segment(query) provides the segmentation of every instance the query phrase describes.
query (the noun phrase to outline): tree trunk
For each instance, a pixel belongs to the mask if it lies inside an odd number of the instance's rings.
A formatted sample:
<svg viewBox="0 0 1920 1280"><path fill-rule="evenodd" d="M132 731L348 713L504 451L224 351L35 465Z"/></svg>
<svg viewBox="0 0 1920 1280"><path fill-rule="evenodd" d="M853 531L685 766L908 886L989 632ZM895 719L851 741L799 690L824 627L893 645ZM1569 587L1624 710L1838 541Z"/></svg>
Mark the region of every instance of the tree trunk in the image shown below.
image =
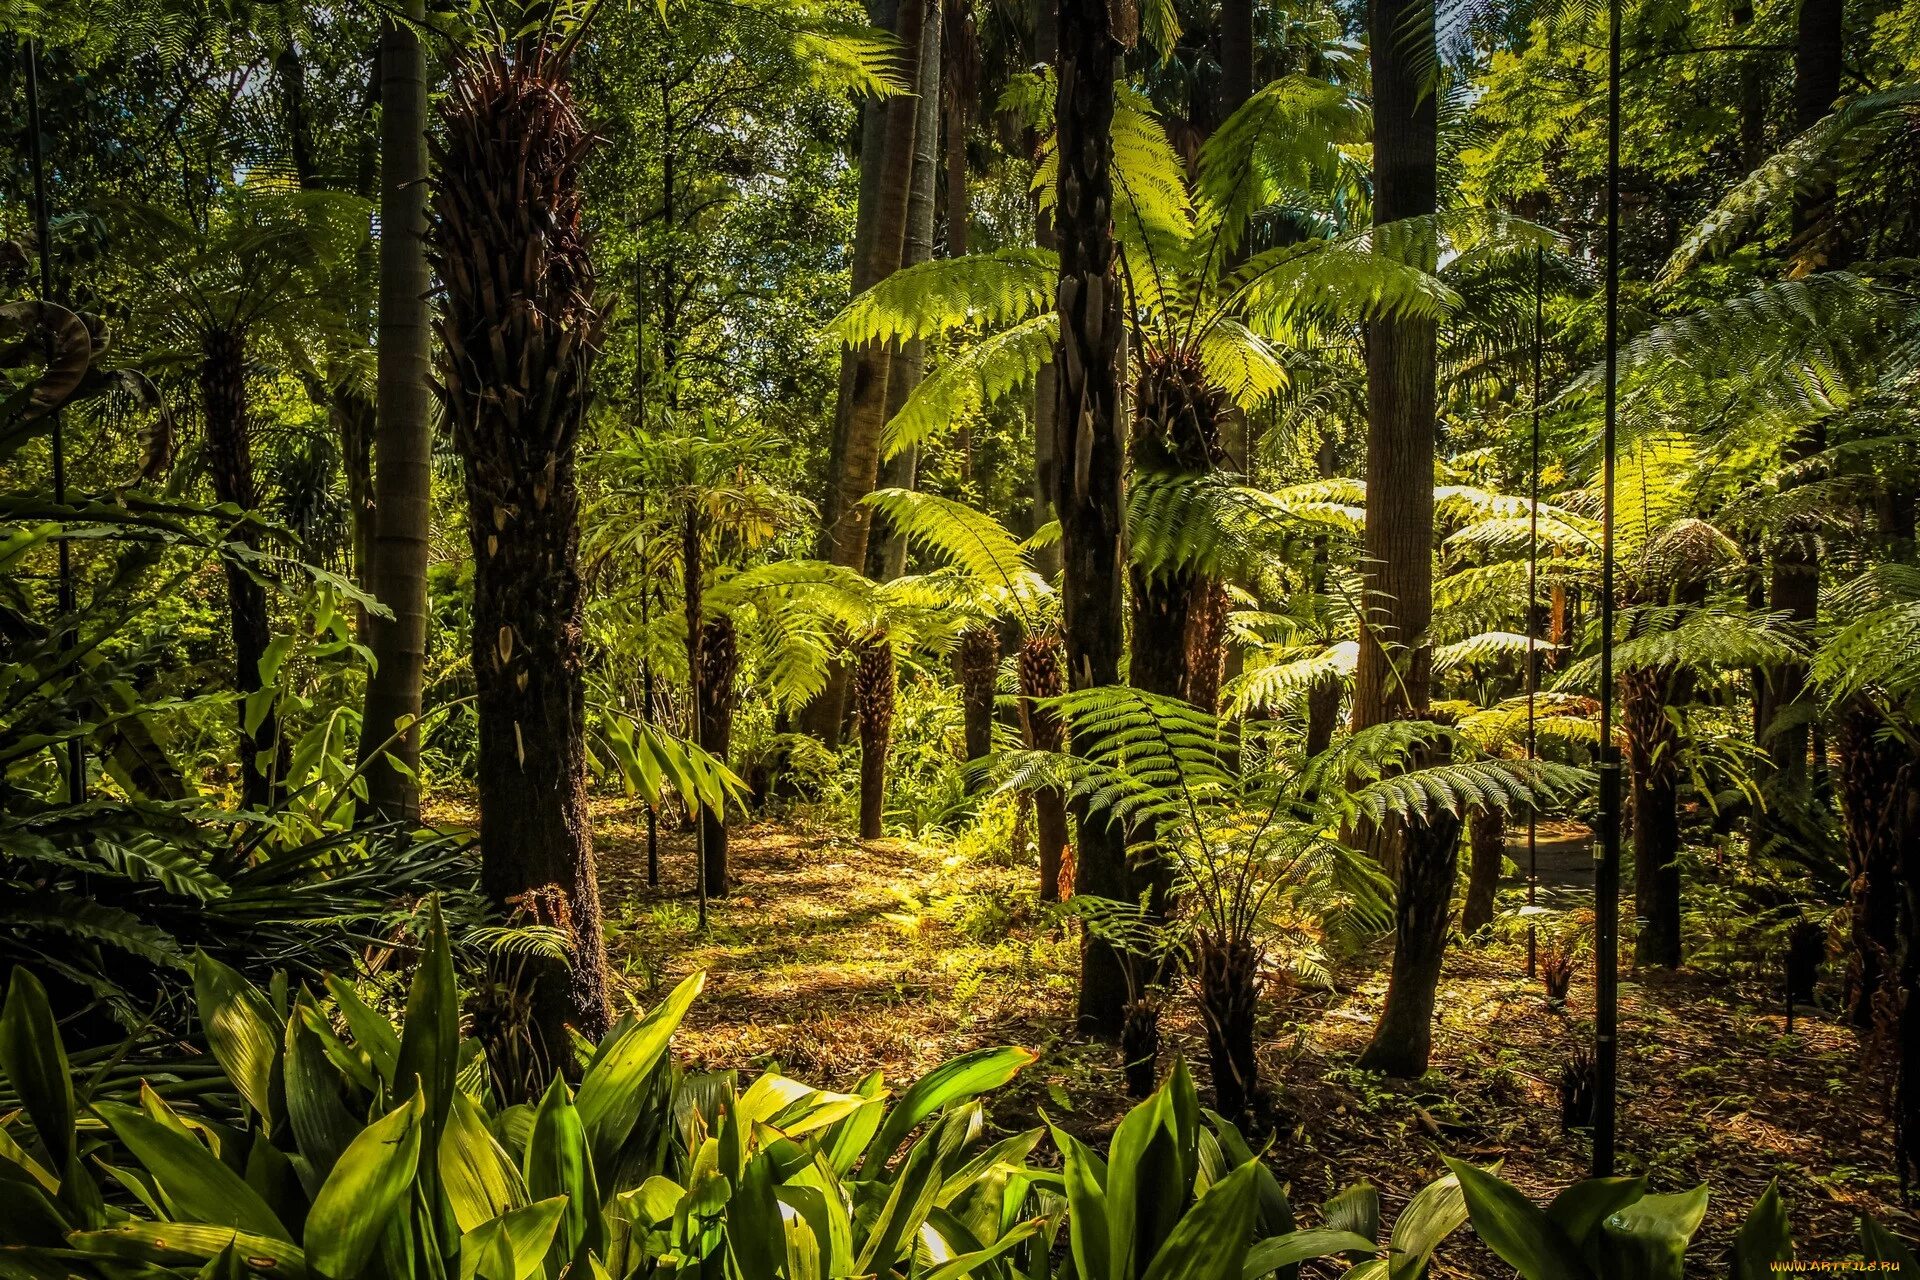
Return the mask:
<svg viewBox="0 0 1920 1280"><path fill-rule="evenodd" d="M1471 936L1492 922L1494 914L1498 881L1505 859L1506 814L1503 810L1487 807L1474 810L1469 822L1470 863L1467 892L1461 918L1461 933Z"/></svg>
<svg viewBox="0 0 1920 1280"><path fill-rule="evenodd" d="M1060 0L1057 114L1060 345L1056 361L1055 500L1062 528L1064 638L1069 686L1079 690L1117 683L1124 632L1124 453L1120 395L1126 366L1120 284L1116 278L1110 169L1118 50L1106 0ZM1129 962L1109 944L1084 933L1077 1021L1085 1032L1118 1035L1129 996ZM1080 812L1074 892L1130 901L1135 898L1123 831L1106 816Z"/></svg>
<svg viewBox="0 0 1920 1280"><path fill-rule="evenodd" d="M1627 740L1631 793L1632 843L1635 865L1636 915L1640 924L1635 943L1635 963L1673 968L1681 964L1680 877L1676 859L1680 848L1677 753L1681 744L1665 709L1684 698L1681 672L1644 668L1623 672L1619 678L1622 730Z"/></svg>
<svg viewBox="0 0 1920 1280"><path fill-rule="evenodd" d="M1217 1113L1237 1124L1244 1118L1261 1090L1255 1051L1258 1008L1258 978L1261 956L1251 941L1242 937L1222 938L1202 930L1195 947L1196 977L1208 1045Z"/></svg>
<svg viewBox="0 0 1920 1280"><path fill-rule="evenodd" d="M1034 396L1034 468L1031 501L1031 529L1036 532L1058 516L1056 500L1061 480L1057 464L1059 391L1056 364L1050 358L1036 370ZM1057 0L1033 0L1034 45L1033 64L1057 68L1059 57L1059 12ZM1059 243L1053 209L1042 207L1037 194L1032 195L1035 246L1057 251ZM1036 548L1033 561L1036 571L1050 582L1063 571L1061 547L1055 542ZM1029 130L1027 136L1028 149L1037 162L1041 145L1041 131Z"/></svg>
<svg viewBox="0 0 1920 1280"><path fill-rule="evenodd" d="M392 764L367 768L368 809L377 816L416 824L420 815L417 772L425 663L432 470L432 352L428 293L432 284L425 241L427 197L427 84L424 51L412 25L389 21L381 38L381 125L379 335L377 357L377 471L374 478L374 536L367 580L372 593L391 611L392 618L372 617L368 639L374 660L365 695L360 749L362 764L378 752ZM423 0L409 0L408 17L418 22L424 15ZM390 746L383 747L403 721L410 724Z"/></svg>
<svg viewBox="0 0 1920 1280"><path fill-rule="evenodd" d="M1842 713L1836 736L1843 834L1849 866L1849 956L1845 980L1845 1000L1849 1022L1862 1030L1873 1026L1876 1001L1899 954L1900 864L1903 849L1920 838L1920 830L1906 831L1901 824L1905 809L1903 792L1911 777L1910 753L1897 741L1883 736L1884 719L1870 703L1856 697Z"/></svg>
<svg viewBox="0 0 1920 1280"><path fill-rule="evenodd" d="M1366 325L1368 412L1365 613L1353 701L1355 729L1426 715L1429 706L1436 366L1436 325L1424 318L1381 316ZM1428 1066L1435 989L1440 972L1457 855L1458 818L1437 814L1423 821L1389 823L1367 837L1398 885L1395 952L1386 1002L1362 1066L1415 1077ZM1437 102L1429 77L1435 56L1434 9L1415 0L1369 0L1369 40L1374 102L1374 221L1377 226L1434 213L1437 199Z"/></svg>
<svg viewBox="0 0 1920 1280"><path fill-rule="evenodd" d="M1064 747L1064 728L1057 714L1041 703L1059 696L1063 689L1060 637L1054 630L1030 632L1023 641L1017 665L1021 695L1018 709L1024 740L1032 750L1056 752ZM1033 792L1040 882L1040 901L1058 901L1072 886L1062 884L1063 859L1071 839L1065 797L1057 787L1042 787Z"/></svg>
<svg viewBox="0 0 1920 1280"><path fill-rule="evenodd" d="M723 763L728 763L737 697L738 650L733 621L724 615L706 620L700 629L700 742L705 750ZM704 810L702 816L707 891L711 896L725 896L731 889L728 818L722 808L715 805Z"/></svg>
<svg viewBox="0 0 1920 1280"><path fill-rule="evenodd" d="M1359 1068L1406 1079L1423 1075L1430 1062L1434 1001L1443 964L1452 892L1457 873L1460 819L1440 812L1426 822L1406 825L1393 834L1401 851L1395 909L1395 946L1385 1004L1371 1041L1359 1059Z"/></svg>
<svg viewBox="0 0 1920 1280"><path fill-rule="evenodd" d="M1794 65L1794 129L1797 134L1812 127L1831 110L1841 88L1844 0L1802 0L1798 10ZM1790 803L1806 801L1808 791L1808 724L1776 722L1784 709L1798 703L1805 689L1806 665L1789 662L1774 668L1755 715L1775 776L1775 790ZM1779 531L1773 551L1768 608L1786 615L1796 629L1810 632L1817 618L1820 575L1818 534L1809 520ZM1797 195L1791 212L1795 247L1802 252L1832 191L1829 183L1821 183ZM1817 419L1786 446L1783 462L1794 465L1825 451L1824 423Z"/></svg>
<svg viewBox="0 0 1920 1280"><path fill-rule="evenodd" d="M879 441L888 413L893 348L883 342L844 350L822 515L820 559L866 572L871 510L860 501L874 488L879 475ZM863 116L861 185L851 286L855 296L900 268L903 260L914 171L919 108L917 96L901 94L881 104L869 104ZM804 711L805 730L832 748L841 742L851 670L837 663L824 689ZM894 16L873 10L876 22L891 16L901 55L896 70L906 82L918 84L919 51L932 0L902 0Z"/></svg>
<svg viewBox="0 0 1920 1280"><path fill-rule="evenodd" d="M999 637L991 625L977 624L961 632L954 656L954 665L962 703L966 759L969 763L991 754L995 703L995 691L1000 651Z"/></svg>
<svg viewBox="0 0 1920 1280"><path fill-rule="evenodd" d="M230 562L224 564L235 667L235 691L240 694L238 747L243 803L250 808L266 808L275 801L279 790L276 763L279 746L276 708L269 700L264 713L249 717L244 697L262 688L260 663L272 640L266 588L243 568ZM216 499L252 514L260 499L254 481L246 383L247 345L243 329L212 330L203 335L200 381L209 465ZM258 527L245 521L235 528L233 539L257 552L261 544Z"/></svg>
<svg viewBox="0 0 1920 1280"><path fill-rule="evenodd" d="M574 1069L568 1024L593 1040L609 1026L605 951L586 790L582 612L575 457L599 335L593 272L581 223L580 168L590 137L572 107L564 65L545 46L464 54L440 107L445 139L434 144L439 179L433 190L432 236L446 300L438 325L442 350L441 383L454 439L463 460L474 568L472 665L477 697L483 890L503 913L563 926L571 937L568 961L530 962L513 978L527 1009L525 1029L538 1076Z"/></svg>
<svg viewBox="0 0 1920 1280"><path fill-rule="evenodd" d="M859 832L862 840L879 839L883 833L886 769L895 699L895 664L891 644L885 636L863 640L858 647L854 681L861 752L859 807Z"/></svg>

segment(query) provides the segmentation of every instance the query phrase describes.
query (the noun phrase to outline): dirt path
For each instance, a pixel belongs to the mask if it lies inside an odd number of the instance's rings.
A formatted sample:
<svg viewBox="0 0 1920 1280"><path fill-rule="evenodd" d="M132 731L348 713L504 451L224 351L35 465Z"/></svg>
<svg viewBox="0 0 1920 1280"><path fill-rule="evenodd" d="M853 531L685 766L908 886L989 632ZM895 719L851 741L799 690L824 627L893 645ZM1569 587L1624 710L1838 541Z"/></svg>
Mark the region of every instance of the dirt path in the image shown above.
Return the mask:
<svg viewBox="0 0 1920 1280"><path fill-rule="evenodd" d="M759 824L735 835L736 893L713 903L708 933L695 933L688 840L663 838L664 885L647 888L642 831L630 813L611 811L597 828L614 960L638 1000L698 968L709 971L708 987L677 1042L682 1052L708 1065L759 1068L775 1063L802 1079L843 1087L873 1068L902 1083L956 1052L990 1043L1023 1043L1042 1055L995 1112L1004 1124L1024 1121L1039 1107L1090 1136L1108 1127L1127 1106L1111 1050L1067 1038L1078 953L1069 928L1035 903L1029 869L908 841L859 842L821 826ZM1385 989L1377 955L1338 974L1336 991L1276 990L1262 1065L1278 1089L1281 1120L1272 1156L1305 1220L1319 1220L1310 1206L1361 1177L1382 1187L1390 1212L1441 1169L1438 1152L1504 1164L1505 1175L1540 1197L1586 1173L1587 1142L1561 1133L1558 1082L1569 1053L1589 1036L1590 994L1578 978L1566 1012L1549 1011L1516 946L1456 947L1442 987L1434 1070L1418 1084L1392 1086L1351 1069ZM1862 1208L1912 1237L1916 1221L1897 1207L1879 1091L1885 1073L1868 1071L1851 1032L1819 1016L1802 1016L1790 1037L1769 997L1702 974L1623 986L1621 1148L1632 1172L1646 1172L1660 1191L1713 1183L1699 1274L1726 1274L1721 1255L1746 1209L1774 1176L1782 1180L1803 1258L1844 1257ZM1167 1041L1204 1077L1204 1041L1183 999L1168 1016ZM1456 1248L1436 1276L1500 1275L1487 1256Z"/></svg>

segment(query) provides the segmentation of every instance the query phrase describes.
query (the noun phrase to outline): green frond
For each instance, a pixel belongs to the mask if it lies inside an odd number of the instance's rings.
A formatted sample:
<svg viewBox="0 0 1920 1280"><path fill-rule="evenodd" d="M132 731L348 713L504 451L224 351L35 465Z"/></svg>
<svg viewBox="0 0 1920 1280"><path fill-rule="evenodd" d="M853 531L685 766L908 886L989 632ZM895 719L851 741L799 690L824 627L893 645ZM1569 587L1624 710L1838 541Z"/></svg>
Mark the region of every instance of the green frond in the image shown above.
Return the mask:
<svg viewBox="0 0 1920 1280"><path fill-rule="evenodd" d="M1302 656L1250 665L1222 689L1231 715L1239 717L1273 713L1293 705L1313 688L1331 680L1349 686L1357 667L1359 644L1354 641L1344 641Z"/></svg>
<svg viewBox="0 0 1920 1280"><path fill-rule="evenodd" d="M966 417L1028 387L1052 357L1057 343L1057 317L1050 311L978 340L945 356L933 373L916 385L899 412L884 428L880 443L884 459L948 434Z"/></svg>
<svg viewBox="0 0 1920 1280"><path fill-rule="evenodd" d="M1217 127L1201 148L1196 168L1195 192L1200 211L1200 225L1220 237L1215 253L1225 260L1238 248L1244 228L1254 213L1300 193L1330 190L1339 178L1344 147L1368 140L1368 118L1364 106L1344 87L1295 73L1266 84Z"/></svg>
<svg viewBox="0 0 1920 1280"><path fill-rule="evenodd" d="M1434 674L1442 674L1460 667L1514 664L1522 663L1529 652L1552 652L1556 647L1550 641L1508 631L1486 631L1452 643L1438 646L1433 650L1431 663Z"/></svg>
<svg viewBox="0 0 1920 1280"><path fill-rule="evenodd" d="M1289 385L1288 372L1273 344L1237 321L1222 319L1207 327L1200 340L1200 356L1208 382L1223 391L1243 410L1253 410Z"/></svg>
<svg viewBox="0 0 1920 1280"><path fill-rule="evenodd" d="M1621 611L1617 618L1620 634L1614 646L1613 663L1616 670L1671 668L1704 673L1768 668L1806 659L1806 644L1789 629L1785 615L1760 613L1718 606L1662 605L1639 606ZM1569 666L1556 682L1555 689L1568 691L1591 688L1598 676L1598 657L1588 657Z"/></svg>
<svg viewBox="0 0 1920 1280"><path fill-rule="evenodd" d="M1004 326L1027 320L1052 310L1058 275L1058 256L1046 248L1018 247L955 258L937 259L898 270L857 297L828 324L824 335L834 343L851 346L869 343L933 338L968 328Z"/></svg>
<svg viewBox="0 0 1920 1280"><path fill-rule="evenodd" d="M1248 260L1227 282L1235 309L1255 331L1279 338L1301 323L1356 323L1380 315L1443 317L1458 303L1457 294L1434 274L1375 251L1362 242L1312 240L1265 250Z"/></svg>

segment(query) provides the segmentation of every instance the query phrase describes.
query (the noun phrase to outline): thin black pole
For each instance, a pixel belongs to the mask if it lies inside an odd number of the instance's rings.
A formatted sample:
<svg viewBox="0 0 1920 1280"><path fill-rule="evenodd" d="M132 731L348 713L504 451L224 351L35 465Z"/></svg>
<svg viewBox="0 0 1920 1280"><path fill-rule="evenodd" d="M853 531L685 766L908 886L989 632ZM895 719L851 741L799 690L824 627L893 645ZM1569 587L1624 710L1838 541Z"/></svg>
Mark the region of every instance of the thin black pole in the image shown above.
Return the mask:
<svg viewBox="0 0 1920 1280"><path fill-rule="evenodd" d="M1615 1169L1616 1123L1620 837L1620 766L1613 731L1613 644L1615 592L1614 505L1616 455L1620 212L1621 0L1608 0L1609 43L1606 189L1605 362L1603 445L1601 631L1600 668L1599 836L1595 874L1596 919L1595 984L1595 1082L1593 1176L1612 1176Z"/></svg>
<svg viewBox="0 0 1920 1280"><path fill-rule="evenodd" d="M1540 498L1543 313L1544 248L1536 252L1534 328L1533 333L1527 632L1528 644L1526 679L1527 718L1526 757L1530 767L1537 759L1536 699L1540 657L1538 650L1538 507ZM1527 879L1527 906L1531 909L1537 906L1537 810L1529 805L1526 832L1528 866ZM1530 912L1528 921L1526 973L1529 980L1537 975L1537 924Z"/></svg>
<svg viewBox="0 0 1920 1280"><path fill-rule="evenodd" d="M48 303L54 302L49 201L37 72L37 41L27 40L24 49L30 161L33 173L35 226L38 245L41 299ZM71 650L72 638L69 623L77 605L69 545L63 537L56 539L57 573L57 606L62 630L59 647L62 653ZM65 782L69 803L79 804L85 799L87 784L85 741L77 734L66 743ZM56 408L50 413L50 441L53 496L57 506L64 506L67 500L62 413ZM53 340L50 327L46 335L46 354L50 361L53 355Z"/></svg>

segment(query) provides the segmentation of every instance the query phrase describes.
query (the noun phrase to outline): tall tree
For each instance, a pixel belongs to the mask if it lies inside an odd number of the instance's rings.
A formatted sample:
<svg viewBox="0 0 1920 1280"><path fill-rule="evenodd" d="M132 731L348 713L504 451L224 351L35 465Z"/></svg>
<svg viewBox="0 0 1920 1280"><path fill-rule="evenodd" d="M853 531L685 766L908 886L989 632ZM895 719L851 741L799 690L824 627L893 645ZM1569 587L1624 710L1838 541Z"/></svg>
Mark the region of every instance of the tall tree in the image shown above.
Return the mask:
<svg viewBox="0 0 1920 1280"><path fill-rule="evenodd" d="M1055 362L1054 499L1062 530L1064 648L1069 686L1076 690L1117 683L1124 635L1124 441L1121 418L1121 390L1126 360L1121 286L1115 274L1111 164L1118 49L1106 0L1060 0L1058 12L1057 199L1059 345ZM1127 959L1107 942L1084 935L1077 1019L1088 1032L1117 1035L1124 1021L1129 993ZM1081 812L1074 892L1128 901L1134 898L1123 833L1117 825Z"/></svg>
<svg viewBox="0 0 1920 1280"><path fill-rule="evenodd" d="M1797 135L1811 128L1830 112L1839 93L1843 66L1844 0L1802 0L1798 10L1794 60L1793 129ZM1790 663L1779 668L1757 689L1756 732L1769 753L1779 795L1789 800L1804 798L1807 778L1808 721L1797 712L1781 715L1802 698L1807 674L1804 663ZM1818 536L1810 520L1792 521L1776 534L1771 565L1768 608L1809 629L1818 615L1820 572ZM1807 244L1831 191L1831 183L1813 183L1797 195L1792 209L1793 248L1804 261L1824 262L1826 251ZM1816 415L1786 447L1786 462L1798 464L1824 451L1826 443L1824 420Z"/></svg>
<svg viewBox="0 0 1920 1280"><path fill-rule="evenodd" d="M430 311L427 296L431 283L425 236L428 193L427 80L424 52L414 24L424 19L424 0L408 0L403 15L388 20L380 41L380 239L373 539L370 565L362 567L368 586L392 616L372 618L368 638L374 662L366 690L360 751L363 764L378 753L386 765L367 769L368 807L377 816L411 822L419 820L418 763L427 627L426 579L431 508L432 385Z"/></svg>
<svg viewBox="0 0 1920 1280"><path fill-rule="evenodd" d="M1431 658L1428 631L1432 610L1436 368L1436 322L1426 315L1379 315L1365 327L1368 403L1365 610L1353 703L1355 728L1429 716ZM1423 820L1395 821L1372 832L1374 845L1397 882L1395 948L1386 1002L1361 1065L1397 1076L1418 1076L1428 1067L1431 1027L1457 861L1459 818L1437 813ZM1370 0L1368 15L1374 122L1374 225L1431 217L1437 209L1437 103L1434 11L1430 0Z"/></svg>
<svg viewBox="0 0 1920 1280"><path fill-rule="evenodd" d="M461 56L440 109L445 138L434 145L439 177L433 191L431 234L446 299L439 324L446 409L463 462L475 569L472 662L477 695L483 889L511 917L563 928L571 943L567 960L530 959L518 970L527 1022L499 1030L532 1053L532 1081L567 1069L573 1060L567 1025L594 1039L608 1026L606 962L586 791L582 624L575 455L601 323L592 299L594 276L581 220L579 170L590 136L573 108L566 71L567 47L543 32L512 49L484 49Z"/></svg>

